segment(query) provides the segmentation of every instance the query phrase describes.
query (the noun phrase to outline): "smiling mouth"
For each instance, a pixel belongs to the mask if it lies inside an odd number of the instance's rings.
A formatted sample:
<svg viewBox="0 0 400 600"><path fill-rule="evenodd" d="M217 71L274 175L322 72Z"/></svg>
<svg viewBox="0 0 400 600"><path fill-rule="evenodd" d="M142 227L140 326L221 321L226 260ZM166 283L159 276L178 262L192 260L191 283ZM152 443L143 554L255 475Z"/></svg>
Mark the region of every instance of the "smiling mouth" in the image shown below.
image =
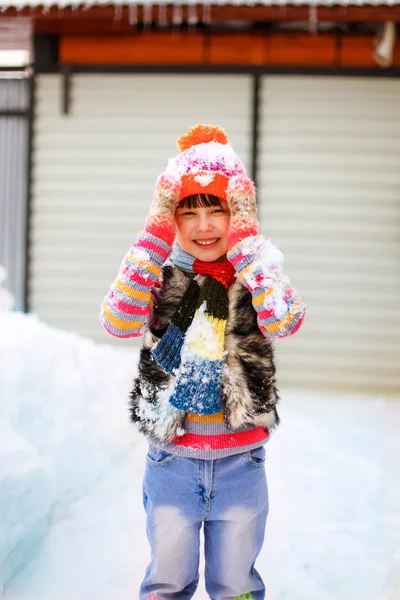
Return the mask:
<svg viewBox="0 0 400 600"><path fill-rule="evenodd" d="M211 246L215 244L219 241L220 238L212 238L214 239L202 240L193 240L194 242L195 243L203 247Z"/></svg>

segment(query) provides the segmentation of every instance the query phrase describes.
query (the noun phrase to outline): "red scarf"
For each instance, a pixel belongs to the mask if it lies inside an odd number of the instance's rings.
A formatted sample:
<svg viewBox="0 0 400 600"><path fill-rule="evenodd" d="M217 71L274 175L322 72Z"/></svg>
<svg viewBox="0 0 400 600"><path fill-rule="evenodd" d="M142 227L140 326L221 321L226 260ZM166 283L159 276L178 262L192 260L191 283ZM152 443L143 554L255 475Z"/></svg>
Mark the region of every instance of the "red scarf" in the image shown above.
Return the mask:
<svg viewBox="0 0 400 600"><path fill-rule="evenodd" d="M213 262L207 262L195 259L193 263L193 271L198 274L209 275L214 279L218 281L228 289L233 282L235 277L235 269L228 259L226 257L222 260Z"/></svg>

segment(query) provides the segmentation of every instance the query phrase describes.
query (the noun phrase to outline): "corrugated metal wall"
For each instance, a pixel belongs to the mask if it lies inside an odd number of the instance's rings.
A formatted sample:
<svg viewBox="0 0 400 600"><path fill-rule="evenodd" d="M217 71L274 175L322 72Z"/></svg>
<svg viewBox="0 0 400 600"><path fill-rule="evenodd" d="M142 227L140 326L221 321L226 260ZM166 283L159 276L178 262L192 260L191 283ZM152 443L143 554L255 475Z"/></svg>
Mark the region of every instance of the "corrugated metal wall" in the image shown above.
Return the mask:
<svg viewBox="0 0 400 600"><path fill-rule="evenodd" d="M262 231L284 251L286 270L309 307L304 327L293 337L276 343L280 376L292 384L379 392L400 392L400 80L389 79L275 76L264 78L262 88L259 195Z"/></svg>
<svg viewBox="0 0 400 600"><path fill-rule="evenodd" d="M16 301L15 308L24 309L25 281L26 214L28 183L28 141L29 81L25 78L16 78L12 79L0 78L0 264L4 265L9 273L5 286L14 296Z"/></svg>

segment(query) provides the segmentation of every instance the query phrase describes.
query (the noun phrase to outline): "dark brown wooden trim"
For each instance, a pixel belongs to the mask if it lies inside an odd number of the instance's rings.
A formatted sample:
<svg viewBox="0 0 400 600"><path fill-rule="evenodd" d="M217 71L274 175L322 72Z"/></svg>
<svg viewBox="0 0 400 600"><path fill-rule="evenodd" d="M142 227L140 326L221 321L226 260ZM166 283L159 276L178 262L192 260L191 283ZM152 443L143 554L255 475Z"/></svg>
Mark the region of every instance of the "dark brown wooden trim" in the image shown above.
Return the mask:
<svg viewBox="0 0 400 600"><path fill-rule="evenodd" d="M287 66L217 65L186 65L176 64L168 65L162 64L152 65L142 64L128 65L124 64L116 65L84 64L71 67L71 75L78 74L176 74L222 74L236 75L240 74L261 75L282 75L350 77L395 78L400 78L400 68L394 67L386 69L363 67L351 67L347 68L337 67ZM49 70L38 71L38 73L62 73L62 66Z"/></svg>

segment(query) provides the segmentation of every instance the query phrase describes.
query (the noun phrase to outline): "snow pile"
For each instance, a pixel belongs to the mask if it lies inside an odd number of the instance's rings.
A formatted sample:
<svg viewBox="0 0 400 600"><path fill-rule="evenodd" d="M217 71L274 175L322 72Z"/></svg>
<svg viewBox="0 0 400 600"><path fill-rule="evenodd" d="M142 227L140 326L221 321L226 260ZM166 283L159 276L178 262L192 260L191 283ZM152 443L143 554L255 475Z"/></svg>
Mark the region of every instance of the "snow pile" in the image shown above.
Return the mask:
<svg viewBox="0 0 400 600"><path fill-rule="evenodd" d="M22 562L28 559L39 544L48 522L48 514L55 499L55 491L50 471L34 447L16 432L14 428L3 419L0 419L0 572L0 592L7 580Z"/></svg>
<svg viewBox="0 0 400 600"><path fill-rule="evenodd" d="M134 432L128 420L128 397L138 352L97 345L72 334L49 329L32 316L4 312L0 314L0 573L6 586L0 596L4 600L130 600L136 597L150 556L146 535L141 483L147 442ZM400 592L400 402L392 399L285 392L281 392L281 424L267 445L266 465L270 495L270 509L265 544L256 565L266 583L269 600L399 600ZM200 564L201 580L194 600L207 600L204 586L204 559ZM129 341L120 345L128 349Z"/></svg>
<svg viewBox="0 0 400 600"><path fill-rule="evenodd" d="M101 477L120 454L130 450L134 437L129 423L127 402L138 354L133 350L120 351L105 345L99 346L74 334L54 330L39 322L35 317L16 313L0 313L0 570L4 583L21 567L30 561L52 520L62 513L71 501L85 494Z"/></svg>
<svg viewBox="0 0 400 600"><path fill-rule="evenodd" d="M12 295L6 290L2 288L3 285L7 278L7 272L5 268L0 264L0 312L3 312L12 310L14 303L14 299Z"/></svg>

